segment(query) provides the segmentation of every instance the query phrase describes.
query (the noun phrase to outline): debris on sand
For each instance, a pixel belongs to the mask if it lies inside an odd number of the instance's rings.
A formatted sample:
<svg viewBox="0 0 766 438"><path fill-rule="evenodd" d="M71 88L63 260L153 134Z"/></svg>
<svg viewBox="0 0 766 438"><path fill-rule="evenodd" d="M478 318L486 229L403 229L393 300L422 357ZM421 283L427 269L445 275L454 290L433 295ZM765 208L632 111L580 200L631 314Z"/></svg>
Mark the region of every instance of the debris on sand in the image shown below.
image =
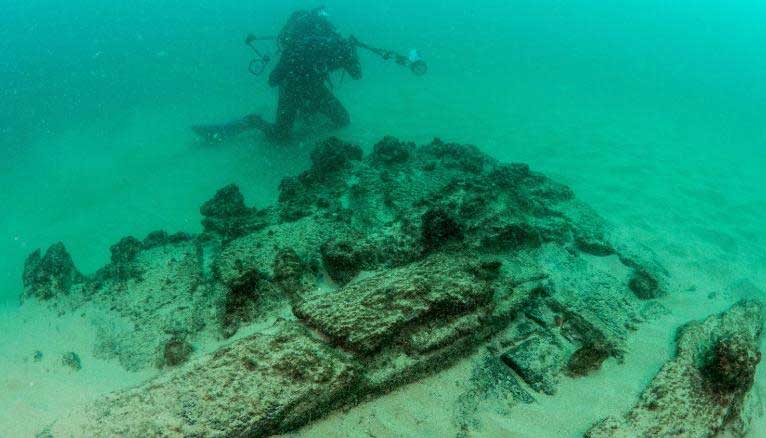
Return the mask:
<svg viewBox="0 0 766 438"><path fill-rule="evenodd" d="M70 368L75 371L81 370L82 368L81 360L78 354L74 352L68 352L63 354L61 360L63 365Z"/></svg>
<svg viewBox="0 0 766 438"><path fill-rule="evenodd" d="M700 437L725 436L745 436L746 427L744 402L754 382L755 368L760 360L759 348L764 324L764 306L756 301L741 301L722 314L710 316L703 321L690 322L682 327L677 334L675 357L664 365L641 395L637 404L622 418L609 417L599 422L585 435L589 438L652 436L677 436Z"/></svg>

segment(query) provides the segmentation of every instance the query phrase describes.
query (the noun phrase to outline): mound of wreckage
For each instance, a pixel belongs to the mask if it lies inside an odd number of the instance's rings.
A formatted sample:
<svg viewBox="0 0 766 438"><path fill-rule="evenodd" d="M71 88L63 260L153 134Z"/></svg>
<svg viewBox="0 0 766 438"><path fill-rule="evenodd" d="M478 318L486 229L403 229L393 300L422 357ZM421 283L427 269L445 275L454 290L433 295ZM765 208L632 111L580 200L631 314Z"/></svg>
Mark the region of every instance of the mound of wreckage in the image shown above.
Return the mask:
<svg viewBox="0 0 766 438"><path fill-rule="evenodd" d="M111 263L89 276L79 272L62 243L30 255L25 264L23 299L44 301L65 313L90 305L114 316L98 325L95 353L100 357L117 360L128 370L162 367L161 375L137 387L113 393L54 422L42 436L264 436L293 430L343 406L349 406L441 370L481 348L489 352L494 374L517 402L531 402L537 393L555 394L562 375L573 378L597 372L606 359L622 360L627 339L637 326L662 310L656 299L675 290L667 273L640 243L613 240L605 222L566 187L520 164L500 164L473 146L434 141L421 147L386 136L366 157L359 147L332 137L318 144L311 154L311 169L282 181L276 206L248 207L237 186L224 187L201 207L204 231L197 235L153 232L141 240L128 236L111 247ZM764 314L760 303L741 302L725 313L680 329L676 356L658 373L636 405L624 418L608 418L593 426L586 436L706 436L743 427L739 412L752 384ZM211 354L195 353L195 341L203 335L230 340ZM260 328L245 336L236 335L256 325Z"/></svg>

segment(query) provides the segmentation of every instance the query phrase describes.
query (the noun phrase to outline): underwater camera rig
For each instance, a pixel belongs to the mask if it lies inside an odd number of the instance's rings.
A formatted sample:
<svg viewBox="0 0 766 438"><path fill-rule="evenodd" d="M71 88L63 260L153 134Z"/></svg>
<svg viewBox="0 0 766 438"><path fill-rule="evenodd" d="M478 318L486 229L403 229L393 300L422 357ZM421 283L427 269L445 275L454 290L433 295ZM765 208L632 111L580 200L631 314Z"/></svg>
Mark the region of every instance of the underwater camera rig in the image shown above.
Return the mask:
<svg viewBox="0 0 766 438"><path fill-rule="evenodd" d="M252 75L258 76L263 73L263 72L272 58L267 54L262 52L255 46L258 41L269 40L276 40L276 37L269 36L267 37L257 37L252 34L248 34L245 40L245 44L251 48L254 53L254 57L250 62L248 66L248 70Z"/></svg>
<svg viewBox="0 0 766 438"><path fill-rule="evenodd" d="M409 68L414 75L419 76L424 75L428 69L426 62L422 59L419 53L416 49L412 49L407 56L403 55L391 50L374 47L362 42L352 36L347 40L354 46L368 51L378 56L384 60L393 60L399 65ZM255 37L257 36L250 34L245 38L245 44L251 48L254 53L254 57L250 62L248 66L248 71L255 76L261 75L271 61L271 56L259 50L256 45L258 41L276 41L278 38L274 36Z"/></svg>
<svg viewBox="0 0 766 438"><path fill-rule="evenodd" d="M427 71L427 65L416 49L413 49L405 56L391 50L373 47L358 40L352 36L348 40L355 46L367 50L379 56L384 60L388 60L392 59L399 65L407 67L417 76L423 76Z"/></svg>

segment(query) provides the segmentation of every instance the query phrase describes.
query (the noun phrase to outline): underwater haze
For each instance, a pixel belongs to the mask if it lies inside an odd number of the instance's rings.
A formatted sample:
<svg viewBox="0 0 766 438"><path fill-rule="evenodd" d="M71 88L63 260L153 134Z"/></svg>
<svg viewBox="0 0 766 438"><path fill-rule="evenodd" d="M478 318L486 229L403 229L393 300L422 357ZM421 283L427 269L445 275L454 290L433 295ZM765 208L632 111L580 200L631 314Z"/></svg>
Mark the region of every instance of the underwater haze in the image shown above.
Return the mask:
<svg viewBox="0 0 766 438"><path fill-rule="evenodd" d="M760 180L766 136L760 113L766 97L763 79L766 5L755 2L575 2L387 2L335 2L326 4L340 32L403 51L416 46L430 61L429 75L414 79L390 64L364 54L365 80L341 84L339 92L352 112L353 124L344 135L351 138L375 138L388 133L420 141L435 136L474 143L498 158L526 162L585 185L584 190L606 191L615 182L607 176L627 165L647 174L639 178L628 171L616 188L638 196L662 182L663 175L688 173L689 190L738 205L762 207L766 194ZM265 178L253 201L271 198L284 166L306 158L301 151L214 151L194 149L189 124L230 119L258 110L271 117L275 99L264 78L253 78L245 70L251 55L243 42L246 33L275 34L292 10L317 5L310 2L196 2L79 2L68 4L38 1L5 4L2 30L2 97L0 104L3 194L3 299L13 301L18 295L21 259L33 249L64 239L82 267L95 267L105 260L104 245L126 234L141 234L151 229L194 230L196 207L218 183ZM707 188L691 180L705 172L726 174ZM761 236L743 234L732 239L746 246ZM723 216L722 205L709 198Z"/></svg>
<svg viewBox="0 0 766 438"><path fill-rule="evenodd" d="M683 324L725 310L742 298L762 300L766 289L766 126L763 116L766 105L766 2L752 0L610 1L581 0L367 1L71 1L5 1L0 19L0 200L0 329L0 360L5 374L0 381L0 436L32 436L72 409L112 391L143 382L162 370L131 370L88 351L94 339L77 318L54 323L43 308L25 311L20 301L25 258L35 250L62 241L81 273L92 274L110 261L109 247L128 235L142 238L152 231L202 233L200 206L222 187L236 183L249 206L263 208L278 201L280 180L310 168L313 144L332 134L368 152L386 134L422 145L437 137L447 142L476 145L481 152L501 162L521 162L563 184L609 223L616 238L647 245L683 291L660 302L668 313L635 334L624 365L606 363L602 375L561 385L560 399L541 394L535 408L523 404L507 423L491 407L467 436L582 436L595 421L629 411L661 366L672 357L675 330ZM329 132L306 130L289 145L274 145L258 134L215 145L201 143L190 129L194 124L227 122L254 112L273 119L278 93L267 84L268 73L255 77L247 71L253 53L244 43L246 34L275 35L293 11L324 5L340 34L404 53L416 47L430 67L423 77L361 50L362 80L333 76L334 92L352 115L349 127ZM442 407L458 389L428 390L459 378L463 364L428 378L438 379L421 388L419 381L346 412L333 414L296 433L303 436L355 436L355 424L367 425L375 436L433 436L453 433L453 411ZM750 436L766 436L764 363L757 370ZM81 371L63 373L51 357L72 350L84 359ZM570 413L579 394L590 392L580 413ZM34 369L34 352L41 351L46 369ZM276 49L265 40L259 47L276 58ZM198 356L217 343L194 347ZM19 415L30 420L14 426Z"/></svg>

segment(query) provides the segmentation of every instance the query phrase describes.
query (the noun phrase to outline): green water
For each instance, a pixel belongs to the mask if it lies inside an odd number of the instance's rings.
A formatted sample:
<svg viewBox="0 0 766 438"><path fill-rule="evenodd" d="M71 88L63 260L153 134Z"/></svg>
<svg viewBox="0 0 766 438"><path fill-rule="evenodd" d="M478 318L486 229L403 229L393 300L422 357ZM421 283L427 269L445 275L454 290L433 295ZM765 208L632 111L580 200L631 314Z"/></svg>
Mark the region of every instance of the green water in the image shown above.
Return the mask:
<svg viewBox="0 0 766 438"><path fill-rule="evenodd" d="M571 184L577 193L609 219L668 244L706 246L705 259L720 255L721 269L741 269L763 282L762 253L766 189L763 184L766 132L761 117L766 91L763 81L766 5L754 1L656 2L531 1L453 2L341 2L327 3L333 20L342 32L402 51L418 46L430 63L430 72L420 79L393 65L363 53L364 80L339 83L337 93L351 111L353 124L338 134L367 146L386 133L422 142L434 136L475 144L501 160L524 161ZM245 70L249 54L241 39L247 32L274 33L292 10L312 2L233 2L185 4L181 2L73 2L66 7L43 1L6 5L1 38L2 113L1 216L0 298L14 302L19 294L22 259L35 248L63 239L83 271L91 271L106 261L109 245L123 236L157 229L197 231L197 207L221 184L239 182L250 203L262 204L273 200L279 178L299 171L306 162L306 145L280 148L258 139L208 149L198 146L187 128L191 123L226 120L254 111L272 116L276 98L263 79L249 76Z"/></svg>
<svg viewBox="0 0 766 438"><path fill-rule="evenodd" d="M352 125L334 133L367 149L386 134L421 143L436 137L477 146L499 160L523 162L571 186L577 195L613 224L618 234L651 247L674 277L696 289L731 297L763 297L766 286L766 124L762 121L766 99L766 3L755 1L632 1L618 2L527 0L467 2L386 0L377 2L340 1L324 2L340 33L403 52L417 46L430 66L423 78L362 51L363 80L336 79L335 92L351 113ZM277 97L265 79L247 74L250 52L243 43L246 33L274 34L294 9L316 6L317 2L275 2L87 1L66 3L48 1L6 2L0 21L0 201L0 306L12 311L18 306L24 258L35 249L63 240L81 271L91 273L108 261L109 246L128 234L141 238L152 230L199 232L199 206L224 185L237 182L250 205L263 206L275 200L280 179L306 169L311 144L329 133L300 132L295 144L276 146L256 134L213 147L198 143L188 127L195 123L227 121L254 111L273 118Z"/></svg>

